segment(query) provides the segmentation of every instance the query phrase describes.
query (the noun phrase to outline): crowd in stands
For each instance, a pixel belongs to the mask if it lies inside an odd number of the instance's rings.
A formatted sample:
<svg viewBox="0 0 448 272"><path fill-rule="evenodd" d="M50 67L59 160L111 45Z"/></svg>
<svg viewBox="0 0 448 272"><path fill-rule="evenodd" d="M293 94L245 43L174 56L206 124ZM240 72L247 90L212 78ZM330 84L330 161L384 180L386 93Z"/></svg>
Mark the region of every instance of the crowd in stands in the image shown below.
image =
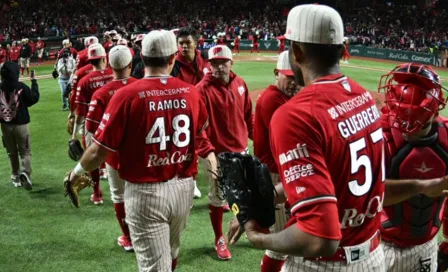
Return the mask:
<svg viewBox="0 0 448 272"><path fill-rule="evenodd" d="M436 8L432 6L428 6L424 8L419 8L414 5L396 5L384 3L383 5L375 5L375 7L365 7L354 10L344 16L346 34L350 39L351 43L361 44L374 47L395 49L400 50L407 50L427 53L430 52L430 48L439 47L448 47L448 15L446 9Z"/></svg>
<svg viewBox="0 0 448 272"><path fill-rule="evenodd" d="M3 4L0 19L0 43L6 40L18 40L25 37L30 38L57 36L65 37L83 34L94 34L113 29L127 33L144 32L160 28L171 29L192 25L207 39L217 35L217 33L225 32L228 40L240 35L245 40L257 32L261 39L272 39L283 34L286 23L286 16L290 7L282 5L276 0L261 1L251 0L195 0L194 3L176 0L147 2L142 0L98 0L76 1L72 0L60 1L10 0ZM424 8L409 5L377 4L374 0L372 5L341 11L346 27L346 34L352 44L360 44L377 47L428 52L430 47L439 46L448 46L448 15L445 9L431 4Z"/></svg>

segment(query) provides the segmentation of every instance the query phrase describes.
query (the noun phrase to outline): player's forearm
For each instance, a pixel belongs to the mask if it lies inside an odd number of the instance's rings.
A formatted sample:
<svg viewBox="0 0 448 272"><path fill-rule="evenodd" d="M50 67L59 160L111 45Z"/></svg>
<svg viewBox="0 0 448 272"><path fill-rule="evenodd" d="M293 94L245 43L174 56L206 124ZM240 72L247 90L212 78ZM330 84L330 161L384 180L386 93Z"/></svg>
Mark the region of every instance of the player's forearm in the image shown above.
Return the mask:
<svg viewBox="0 0 448 272"><path fill-rule="evenodd" d="M76 114L75 119L74 125L72 138L74 139L77 138L78 133L84 120L84 117L82 116L77 115Z"/></svg>
<svg viewBox="0 0 448 272"><path fill-rule="evenodd" d="M275 194L274 199L275 204L280 204L286 202L286 197L284 191L283 185L282 183L278 183L275 187L277 194Z"/></svg>
<svg viewBox="0 0 448 272"><path fill-rule="evenodd" d="M385 193L383 206L387 206L399 203L408 199L418 194L421 189L419 189L419 183L415 180L394 180L386 179L385 184Z"/></svg>
<svg viewBox="0 0 448 272"><path fill-rule="evenodd" d="M330 256L334 253L339 245L339 241L326 239L308 234L300 230L296 225L293 225L278 233L264 234L258 232L254 234L250 232L246 233L250 242L256 247L294 256L313 257Z"/></svg>
<svg viewBox="0 0 448 272"><path fill-rule="evenodd" d="M101 164L105 161L110 152L106 149L102 147L95 143L89 146L82 157L80 161L81 166L87 171L92 171L95 169L99 168Z"/></svg>

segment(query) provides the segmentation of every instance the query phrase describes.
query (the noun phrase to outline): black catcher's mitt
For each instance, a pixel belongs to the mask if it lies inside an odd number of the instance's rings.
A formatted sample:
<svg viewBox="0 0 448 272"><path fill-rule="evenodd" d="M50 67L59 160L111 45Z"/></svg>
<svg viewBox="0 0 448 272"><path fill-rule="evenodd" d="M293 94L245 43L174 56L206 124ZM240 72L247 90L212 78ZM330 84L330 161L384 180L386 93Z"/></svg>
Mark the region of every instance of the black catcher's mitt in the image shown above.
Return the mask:
<svg viewBox="0 0 448 272"><path fill-rule="evenodd" d="M56 69L54 69L52 73L52 75L54 79L58 78L59 75Z"/></svg>
<svg viewBox="0 0 448 272"><path fill-rule="evenodd" d="M224 152L218 155L220 167L220 172L218 178L219 185L222 189L225 197L233 212L236 216L240 224L243 225L250 219L254 219L261 228L268 228L275 223L275 214L274 195L275 189L273 185L269 171L266 165L261 163L256 157L249 155L244 155L240 153Z"/></svg>
<svg viewBox="0 0 448 272"><path fill-rule="evenodd" d="M79 161L82 156L84 152L84 150L81 145L80 141L76 139L76 140L71 139L69 142L69 145L68 154L71 159L75 161Z"/></svg>

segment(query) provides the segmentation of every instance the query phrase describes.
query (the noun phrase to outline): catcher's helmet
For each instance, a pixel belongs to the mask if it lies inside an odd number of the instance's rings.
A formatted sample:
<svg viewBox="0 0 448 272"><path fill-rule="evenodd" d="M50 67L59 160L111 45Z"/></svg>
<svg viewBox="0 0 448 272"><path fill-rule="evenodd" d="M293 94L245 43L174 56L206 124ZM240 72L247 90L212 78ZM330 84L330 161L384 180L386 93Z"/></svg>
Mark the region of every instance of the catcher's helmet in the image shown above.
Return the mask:
<svg viewBox="0 0 448 272"><path fill-rule="evenodd" d="M432 117L437 116L439 111L445 107L446 103L446 99L443 95L443 90L447 90L441 86L438 74L429 66L413 63L406 63L397 66L389 73L381 77L379 85L379 92L384 91L388 117L392 125L403 132L410 133L418 131L424 127Z"/></svg>

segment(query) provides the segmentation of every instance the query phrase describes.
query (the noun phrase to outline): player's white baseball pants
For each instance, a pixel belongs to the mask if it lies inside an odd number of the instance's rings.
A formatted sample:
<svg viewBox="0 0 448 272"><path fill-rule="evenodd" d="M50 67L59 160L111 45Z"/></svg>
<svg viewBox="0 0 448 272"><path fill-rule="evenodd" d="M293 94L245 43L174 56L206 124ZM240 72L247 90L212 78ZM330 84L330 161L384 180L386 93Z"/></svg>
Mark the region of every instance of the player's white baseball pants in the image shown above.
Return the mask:
<svg viewBox="0 0 448 272"><path fill-rule="evenodd" d="M348 264L346 262L338 261L326 261L310 260L306 260L300 257L293 257L289 256L286 261L281 271L282 272L322 272L329 271L352 272L386 272L384 252L381 243L374 251L370 252L368 256L364 259L356 263ZM405 270L400 271L405 272Z"/></svg>
<svg viewBox="0 0 448 272"><path fill-rule="evenodd" d="M205 171L206 175L209 185L209 191L208 196L209 200L209 204L215 207L222 207L226 205L226 201L223 195L223 193L221 189L217 186L217 181L213 174L209 171L210 167L210 166L207 160L205 159L200 158L200 162L202 166L202 167ZM249 154L249 151L247 147L243 152L240 153L244 154ZM216 160L219 168L219 161L217 157Z"/></svg>
<svg viewBox="0 0 448 272"><path fill-rule="evenodd" d="M113 203L123 203L124 201L124 195L125 181L122 179L120 177L117 170L116 170L106 163L106 170L108 175L108 179L110 188L111 200L112 198Z"/></svg>
<svg viewBox="0 0 448 272"><path fill-rule="evenodd" d="M421 245L416 246L408 248L399 248L394 246L394 244L386 241L382 242L385 254L387 269L388 272L398 272L407 271L412 272L416 271L435 272L437 271L437 258L438 252L437 237L436 235L433 239Z"/></svg>
<svg viewBox="0 0 448 272"><path fill-rule="evenodd" d="M285 226L288 221L288 219L284 205L285 204L277 204L276 207L277 208L275 212L275 223L274 225L270 227L270 232L273 233L277 233L283 230ZM266 250L266 255L271 258L277 260L285 260L288 256L283 254L268 250ZM274 186L278 184L280 182L279 179L279 174L275 173L271 173L271 178L274 185Z"/></svg>
<svg viewBox="0 0 448 272"><path fill-rule="evenodd" d="M171 272L172 260L178 257L180 244L180 237L182 232L185 228L193 200L193 194L194 188L193 177L181 179L174 178L166 182L155 183L137 184L126 182L124 197L125 202L126 222L129 227L132 241L136 255L140 272Z"/></svg>
<svg viewBox="0 0 448 272"><path fill-rule="evenodd" d="M23 68L29 68L30 62L30 58L20 58L20 67Z"/></svg>
<svg viewBox="0 0 448 272"><path fill-rule="evenodd" d="M42 48L43 49L38 49L37 52L38 58L43 58L44 49Z"/></svg>

